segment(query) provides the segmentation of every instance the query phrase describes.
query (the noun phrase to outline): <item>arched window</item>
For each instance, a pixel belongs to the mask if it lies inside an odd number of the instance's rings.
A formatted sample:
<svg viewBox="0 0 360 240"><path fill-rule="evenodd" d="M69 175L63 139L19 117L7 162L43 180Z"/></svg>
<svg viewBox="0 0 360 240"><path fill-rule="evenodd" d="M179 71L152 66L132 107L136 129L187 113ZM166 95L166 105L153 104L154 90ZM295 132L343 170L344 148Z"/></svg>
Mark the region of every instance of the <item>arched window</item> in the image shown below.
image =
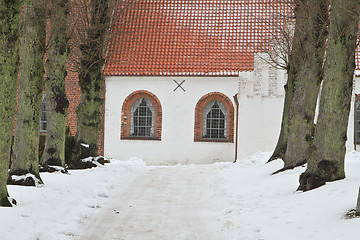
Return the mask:
<svg viewBox="0 0 360 240"><path fill-rule="evenodd" d="M124 102L122 107L121 120L121 139L157 140L161 140L162 114L162 109L159 101L155 95L149 92L144 90L140 90L132 93L126 98Z"/></svg>
<svg viewBox="0 0 360 240"><path fill-rule="evenodd" d="M224 142L233 142L234 134L234 108L232 103L230 99L225 95L218 92L214 92L204 95L198 102L196 106L195 113L195 122L194 137L194 141L201 141Z"/></svg>

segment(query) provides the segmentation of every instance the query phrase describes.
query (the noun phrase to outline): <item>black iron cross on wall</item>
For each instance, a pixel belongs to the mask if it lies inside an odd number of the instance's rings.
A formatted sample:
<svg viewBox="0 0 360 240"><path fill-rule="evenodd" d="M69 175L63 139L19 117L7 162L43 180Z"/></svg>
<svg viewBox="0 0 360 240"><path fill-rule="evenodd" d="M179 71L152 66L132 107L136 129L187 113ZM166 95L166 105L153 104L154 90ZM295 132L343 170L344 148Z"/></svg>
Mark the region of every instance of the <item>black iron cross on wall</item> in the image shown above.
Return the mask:
<svg viewBox="0 0 360 240"><path fill-rule="evenodd" d="M184 80L179 84L175 79L174 81L177 85L177 87L172 91L176 91L179 87L180 88L185 92L185 90L181 85L186 81Z"/></svg>

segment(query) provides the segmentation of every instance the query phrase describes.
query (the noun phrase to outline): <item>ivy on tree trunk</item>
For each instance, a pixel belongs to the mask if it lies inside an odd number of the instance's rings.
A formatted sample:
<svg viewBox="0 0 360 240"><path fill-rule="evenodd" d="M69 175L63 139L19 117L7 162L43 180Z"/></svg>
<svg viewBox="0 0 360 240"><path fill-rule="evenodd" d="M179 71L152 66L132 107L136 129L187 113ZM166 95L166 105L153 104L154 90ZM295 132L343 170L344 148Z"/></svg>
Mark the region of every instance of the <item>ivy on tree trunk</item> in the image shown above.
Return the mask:
<svg viewBox="0 0 360 240"><path fill-rule="evenodd" d="M19 50L19 40L20 18L21 9L20 0L9 1L1 0L0 5L0 68L0 137L0 206L12 206L8 199L7 183L10 155L11 144L16 102L16 92L18 72Z"/></svg>
<svg viewBox="0 0 360 240"><path fill-rule="evenodd" d="M18 107L13 149L11 168L10 171L9 184L33 185L37 182L42 182L39 173L39 159L38 155L42 93L44 85L44 70L43 61L45 49L45 25L46 19L45 8L45 2L36 0L22 0L23 8L23 19L21 24L20 47L20 77L18 89ZM36 179L28 178L20 182L12 180L11 175L23 175L28 173L33 174Z"/></svg>
<svg viewBox="0 0 360 240"><path fill-rule="evenodd" d="M67 111L69 103L67 99L65 87L65 78L67 74L66 67L66 63L68 51L67 40L68 42L68 28L69 0L49 0L50 30L50 37L48 53L48 57L46 63L46 106L47 120L46 139L44 151L42 156L41 163L45 170L51 171L51 165L65 167L65 138Z"/></svg>
<svg viewBox="0 0 360 240"><path fill-rule="evenodd" d="M307 170L300 177L300 183L299 190L310 190L325 184L325 182L333 181L345 178L344 165L344 161L346 150L347 131L353 85L353 77L355 66L355 52L358 33L358 29L360 9L360 0L333 0L331 3L331 9L329 29L329 35L327 43L326 60L324 67L324 77L320 102L319 113L316 130L308 161Z"/></svg>

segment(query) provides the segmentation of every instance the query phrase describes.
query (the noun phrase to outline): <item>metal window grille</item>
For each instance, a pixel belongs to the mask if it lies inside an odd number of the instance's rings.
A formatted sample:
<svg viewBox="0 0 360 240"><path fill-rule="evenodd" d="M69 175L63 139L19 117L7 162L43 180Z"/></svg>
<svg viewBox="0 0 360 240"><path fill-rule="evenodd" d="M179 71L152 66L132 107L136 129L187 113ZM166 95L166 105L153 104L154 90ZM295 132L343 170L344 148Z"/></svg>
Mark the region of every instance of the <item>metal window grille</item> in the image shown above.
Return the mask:
<svg viewBox="0 0 360 240"><path fill-rule="evenodd" d="M40 122L40 131L42 132L46 132L47 128L47 124L46 107L46 95L44 94L42 98L42 102L41 109L42 112Z"/></svg>
<svg viewBox="0 0 360 240"><path fill-rule="evenodd" d="M206 114L205 125L206 125L204 138L215 139L226 139L226 111L222 111L223 105L221 108L218 101L214 101L209 104L212 104L210 109L209 110Z"/></svg>
<svg viewBox="0 0 360 240"><path fill-rule="evenodd" d="M153 128L153 111L151 110L152 106L151 103L144 98L143 97L138 105L139 106L133 106L133 119L132 136L149 137L153 136L154 131ZM133 105L137 105L136 103Z"/></svg>

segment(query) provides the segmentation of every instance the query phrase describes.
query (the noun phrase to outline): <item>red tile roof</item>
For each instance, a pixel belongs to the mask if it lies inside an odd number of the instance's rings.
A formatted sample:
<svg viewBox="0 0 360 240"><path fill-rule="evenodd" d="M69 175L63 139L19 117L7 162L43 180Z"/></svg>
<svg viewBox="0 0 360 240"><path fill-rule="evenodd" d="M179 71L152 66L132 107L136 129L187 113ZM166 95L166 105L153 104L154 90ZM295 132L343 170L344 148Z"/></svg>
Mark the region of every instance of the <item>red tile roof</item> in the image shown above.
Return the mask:
<svg viewBox="0 0 360 240"><path fill-rule="evenodd" d="M200 76L219 75L238 75L238 71L250 71L254 69L254 53L265 51L267 47L267 43L275 33L275 24L285 25L282 14L286 13L287 7L277 1L265 0L136 0L131 4L126 6L118 19L114 22L112 30L113 37L109 46L109 58L104 71L105 75L196 75Z"/></svg>

